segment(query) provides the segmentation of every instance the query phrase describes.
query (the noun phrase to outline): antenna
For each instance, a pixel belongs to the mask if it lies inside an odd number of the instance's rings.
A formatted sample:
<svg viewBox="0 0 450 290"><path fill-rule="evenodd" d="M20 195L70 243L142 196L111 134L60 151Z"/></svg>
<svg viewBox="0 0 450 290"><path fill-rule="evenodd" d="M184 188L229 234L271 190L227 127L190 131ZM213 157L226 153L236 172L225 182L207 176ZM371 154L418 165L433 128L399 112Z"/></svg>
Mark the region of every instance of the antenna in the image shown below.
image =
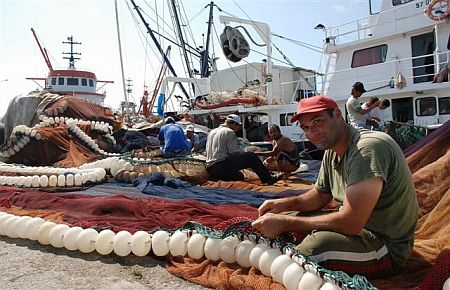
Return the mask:
<svg viewBox="0 0 450 290"><path fill-rule="evenodd" d="M63 59L69 59L69 69L75 69L75 60L79 60L81 58L75 57L73 56L76 55L81 55L81 53L74 52L73 49L73 45L76 44L81 44L81 42L77 42L73 41L73 36L70 36L66 39L69 41L63 41L62 43L66 44L70 44L71 50L70 48L70 52L63 52L63 55L70 55L70 57L63 57Z"/></svg>

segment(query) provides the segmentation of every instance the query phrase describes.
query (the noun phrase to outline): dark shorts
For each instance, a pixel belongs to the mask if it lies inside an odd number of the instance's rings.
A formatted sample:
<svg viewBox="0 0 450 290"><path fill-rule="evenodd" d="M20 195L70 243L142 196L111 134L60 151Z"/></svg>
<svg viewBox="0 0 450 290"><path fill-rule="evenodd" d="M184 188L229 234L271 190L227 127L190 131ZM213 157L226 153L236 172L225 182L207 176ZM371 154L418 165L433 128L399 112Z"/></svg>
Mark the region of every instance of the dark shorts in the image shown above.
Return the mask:
<svg viewBox="0 0 450 290"><path fill-rule="evenodd" d="M294 159L284 152L281 152L278 156L277 162L278 161L282 162L280 161L286 160L294 166L297 167L301 166L300 165L300 157L298 157Z"/></svg>

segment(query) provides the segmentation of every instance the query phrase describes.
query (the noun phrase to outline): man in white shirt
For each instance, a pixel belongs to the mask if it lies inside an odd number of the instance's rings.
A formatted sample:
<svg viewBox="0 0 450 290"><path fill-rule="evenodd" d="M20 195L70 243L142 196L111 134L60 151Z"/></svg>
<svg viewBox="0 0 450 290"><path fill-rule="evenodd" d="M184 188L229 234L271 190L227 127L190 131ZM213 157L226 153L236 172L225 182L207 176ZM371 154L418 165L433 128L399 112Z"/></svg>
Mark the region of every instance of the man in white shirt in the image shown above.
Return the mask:
<svg viewBox="0 0 450 290"><path fill-rule="evenodd" d="M368 118L367 114L376 107L377 107L379 103L378 101L373 104L366 109L363 109L358 99L366 92L364 85L360 82L355 82L352 88L351 95L347 101L346 106L349 118L350 124L351 125L356 128L368 128L366 124L367 118Z"/></svg>
<svg viewBox="0 0 450 290"><path fill-rule="evenodd" d="M194 127L193 125L189 125L186 127L186 131L185 136L188 143L189 143L191 152L198 152L200 148L200 144L198 135L194 132Z"/></svg>

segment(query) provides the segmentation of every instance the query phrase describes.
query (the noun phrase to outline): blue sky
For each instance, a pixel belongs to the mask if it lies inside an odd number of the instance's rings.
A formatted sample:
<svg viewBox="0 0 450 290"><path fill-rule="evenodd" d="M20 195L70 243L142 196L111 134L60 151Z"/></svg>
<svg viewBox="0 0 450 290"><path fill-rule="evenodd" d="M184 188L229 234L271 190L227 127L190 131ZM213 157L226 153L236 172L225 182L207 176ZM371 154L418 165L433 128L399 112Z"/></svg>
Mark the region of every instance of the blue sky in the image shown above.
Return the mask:
<svg viewBox="0 0 450 290"><path fill-rule="evenodd" d="M69 47L61 43L70 35L83 44L76 49L82 53L81 60L76 63L76 68L90 70L96 73L99 80L112 80L116 83L106 85L107 95L105 103L116 109L123 98L114 5L114 0L43 0L0 0L0 115L4 114L10 99L17 95L26 93L39 86L24 78L29 77L46 77L48 70L30 30L31 26L35 29L41 42L47 50L54 68L67 68L67 60L62 60L62 51L67 52ZM322 47L324 33L313 29L319 22L329 27L366 17L369 12L368 0L327 1L261 0L218 0L214 3L226 12L241 18L268 23L274 33ZM151 85L160 67L160 57L155 55L151 49L143 44L143 39L137 31L144 25L134 22L125 0L118 0L120 29L125 71L125 78L133 79L133 97L138 103L141 96L144 83ZM202 44L202 33L206 35L208 10L203 8L210 1L190 0L182 0L182 7L186 14L197 46ZM295 65L316 70L319 64L320 54L274 37L273 42L288 56ZM165 17L167 24L164 29L169 31L171 22L166 0L150 0L146 2L135 0L152 19L156 19L155 14L151 9L157 10L160 17ZM179 75L184 75L179 58L179 52L172 47L172 56L173 64ZM215 9L215 25L218 35L222 32L224 26L218 20L220 13ZM220 58L219 68L229 68L217 45L215 50ZM264 56L252 52L246 61L260 61ZM151 27L157 31L157 25L148 17ZM283 59L274 49L274 58ZM167 48L168 42L162 40L162 46ZM213 34L214 43L218 44L216 38Z"/></svg>

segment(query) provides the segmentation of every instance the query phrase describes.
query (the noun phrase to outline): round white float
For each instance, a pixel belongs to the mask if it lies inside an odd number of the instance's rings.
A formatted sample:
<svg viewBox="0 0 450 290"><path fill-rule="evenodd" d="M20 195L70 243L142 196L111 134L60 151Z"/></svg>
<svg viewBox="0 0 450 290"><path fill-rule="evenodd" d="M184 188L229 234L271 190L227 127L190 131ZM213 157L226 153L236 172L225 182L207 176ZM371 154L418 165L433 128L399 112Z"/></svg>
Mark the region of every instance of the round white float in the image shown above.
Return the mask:
<svg viewBox="0 0 450 290"><path fill-rule="evenodd" d="M286 288L288 290L298 290L299 283L301 278L305 272L305 270L301 266L296 263L293 263L288 266L284 272L283 277L283 284Z"/></svg>
<svg viewBox="0 0 450 290"><path fill-rule="evenodd" d="M16 225L20 218L19 216L15 216L14 214L14 216L6 221L4 225L4 231L7 236L11 238L18 238L17 227Z"/></svg>
<svg viewBox="0 0 450 290"><path fill-rule="evenodd" d="M44 219L37 217L31 219L26 223L25 228L26 238L34 241L38 240L38 236L39 228L45 221Z"/></svg>
<svg viewBox="0 0 450 290"><path fill-rule="evenodd" d="M14 215L10 214L5 213L4 215L0 216L0 234L2 235L6 235L4 226L6 222L9 218L14 217L12 216Z"/></svg>
<svg viewBox="0 0 450 290"><path fill-rule="evenodd" d="M47 175L43 175L39 177L39 186L44 188L47 187L48 187L49 183L49 179Z"/></svg>
<svg viewBox="0 0 450 290"><path fill-rule="evenodd" d="M165 231L160 230L153 233L151 240L151 245L153 252L156 256L165 256L169 253L170 249L169 242L170 244L170 235L169 233Z"/></svg>
<svg viewBox="0 0 450 290"><path fill-rule="evenodd" d="M82 178L81 174L75 174L74 177L74 185L77 186L81 186L82 184Z"/></svg>
<svg viewBox="0 0 450 290"><path fill-rule="evenodd" d="M66 179L66 186L71 187L74 185L74 178L73 174L67 174Z"/></svg>
<svg viewBox="0 0 450 290"><path fill-rule="evenodd" d="M26 236L28 235L26 226L28 222L29 221L33 218L29 216L21 216L17 222L16 223L17 228L16 231L18 235L19 238L25 239L29 238Z"/></svg>
<svg viewBox="0 0 450 290"><path fill-rule="evenodd" d="M119 256L124 257L130 254L131 252L131 242L132 234L127 231L120 231L115 235L114 240L114 250L115 254Z"/></svg>
<svg viewBox="0 0 450 290"><path fill-rule="evenodd" d="M204 245L206 241L206 237L200 234L196 233L190 237L188 244L188 253L189 257L195 259L199 259L203 257L204 255Z"/></svg>
<svg viewBox="0 0 450 290"><path fill-rule="evenodd" d="M442 290L450 290L450 276L444 283Z"/></svg>
<svg viewBox="0 0 450 290"><path fill-rule="evenodd" d="M177 231L170 237L170 242L169 244L171 256L184 256L187 254L188 248L188 241L187 232Z"/></svg>
<svg viewBox="0 0 450 290"><path fill-rule="evenodd" d="M96 240L96 250L99 254L103 255L107 255L111 253L114 249L114 243L115 233L112 231L108 229L109 230L104 230L99 233Z"/></svg>
<svg viewBox="0 0 450 290"><path fill-rule="evenodd" d="M145 256L150 252L151 248L151 238L150 234L144 231L138 231L133 234L133 235L131 239L131 249L133 254L140 257Z"/></svg>
<svg viewBox="0 0 450 290"><path fill-rule="evenodd" d="M56 248L60 248L64 247L63 239L64 237L65 232L69 229L69 226L65 224L58 224L52 228L49 232L49 240L50 244Z"/></svg>
<svg viewBox="0 0 450 290"><path fill-rule="evenodd" d="M39 176L35 175L33 177L32 175L31 182L31 186L36 188L40 186L39 185L40 180Z"/></svg>
<svg viewBox="0 0 450 290"><path fill-rule="evenodd" d="M320 290L341 290L341 288L333 283L329 282L324 283L321 287ZM445 290L450 290L450 288L448 289Z"/></svg>
<svg viewBox="0 0 450 290"><path fill-rule="evenodd" d="M94 229L91 228L87 229L83 229L79 234L77 238L77 246L80 251L84 253L89 253L95 250L96 248L96 241L98 234L98 232Z"/></svg>
<svg viewBox="0 0 450 290"><path fill-rule="evenodd" d="M290 264L294 263L290 257L286 255L281 255L274 259L270 268L270 274L273 279L277 282L281 284L283 283L283 275L285 271Z"/></svg>
<svg viewBox="0 0 450 290"><path fill-rule="evenodd" d="M52 187L56 187L57 185L57 176L53 175L52 174L49 178L49 186Z"/></svg>
<svg viewBox="0 0 450 290"><path fill-rule="evenodd" d="M229 264L236 262L235 250L236 250L238 243L239 245L239 240L237 237L233 236L229 236L222 240L219 247L220 251L220 259L226 263L231 263Z"/></svg>
<svg viewBox="0 0 450 290"><path fill-rule="evenodd" d="M46 221L39 227L38 234L38 242L43 245L48 245L50 244L49 239L49 233L52 228L57 225L55 223L50 221Z"/></svg>
<svg viewBox="0 0 450 290"><path fill-rule="evenodd" d="M33 186L32 185L32 177L30 176L26 176L23 182L23 186L28 188L29 187Z"/></svg>
<svg viewBox="0 0 450 290"><path fill-rule="evenodd" d="M262 254L259 261L259 266L262 273L266 276L271 277L270 274L271 265L275 259L276 258L282 254L280 250L278 249L269 249L262 253Z"/></svg>
<svg viewBox="0 0 450 290"><path fill-rule="evenodd" d="M80 234L83 229L80 227L71 227L64 233L63 242L64 247L68 250L75 251L73 250L78 250L77 239L78 235Z"/></svg>
<svg viewBox="0 0 450 290"><path fill-rule="evenodd" d="M219 247L222 240L220 239L208 238L205 243L204 248L204 253L206 258L212 261L218 261L220 258L220 252Z"/></svg>
<svg viewBox="0 0 450 290"><path fill-rule="evenodd" d="M65 176L61 174L62 175L58 175L57 180L57 186L60 187L64 187L65 185L66 180Z"/></svg>
<svg viewBox="0 0 450 290"><path fill-rule="evenodd" d="M318 276L310 272L305 272L303 276L301 278L298 286L298 290L318 290L323 283L323 280Z"/></svg>
<svg viewBox="0 0 450 290"><path fill-rule="evenodd" d="M252 250L256 245L255 243L249 240L245 240L241 242L240 242L236 249L235 253L236 261L240 266L244 268L248 268L251 267L250 259L249 257Z"/></svg>
<svg viewBox="0 0 450 290"><path fill-rule="evenodd" d="M257 244L251 251L249 257L250 262L251 266L256 267L254 268L260 269L259 266L259 261L262 254L264 252L267 250L271 249L271 247L266 244Z"/></svg>

